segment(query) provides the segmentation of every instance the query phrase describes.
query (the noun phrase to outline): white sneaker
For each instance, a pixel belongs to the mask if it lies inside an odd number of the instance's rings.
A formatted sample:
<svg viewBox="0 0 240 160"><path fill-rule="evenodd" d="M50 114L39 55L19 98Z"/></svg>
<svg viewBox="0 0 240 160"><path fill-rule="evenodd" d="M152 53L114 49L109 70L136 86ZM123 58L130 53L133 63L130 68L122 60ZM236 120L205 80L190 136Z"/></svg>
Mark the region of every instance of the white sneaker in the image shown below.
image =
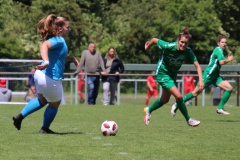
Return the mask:
<svg viewBox="0 0 240 160"><path fill-rule="evenodd" d="M149 125L150 121L151 114L149 113L148 108L150 107L145 107L143 110L144 114L145 112L144 117L144 123L147 125Z"/></svg>
<svg viewBox="0 0 240 160"><path fill-rule="evenodd" d="M198 120L196 120L192 118L190 118L187 122L189 126L195 127L199 125L200 123L200 121Z"/></svg>
<svg viewBox="0 0 240 160"><path fill-rule="evenodd" d="M217 111L215 111L219 114L228 115L231 114L223 109L217 109Z"/></svg>
<svg viewBox="0 0 240 160"><path fill-rule="evenodd" d="M175 116L178 109L176 106L176 103L173 103L171 110L171 115L174 117Z"/></svg>

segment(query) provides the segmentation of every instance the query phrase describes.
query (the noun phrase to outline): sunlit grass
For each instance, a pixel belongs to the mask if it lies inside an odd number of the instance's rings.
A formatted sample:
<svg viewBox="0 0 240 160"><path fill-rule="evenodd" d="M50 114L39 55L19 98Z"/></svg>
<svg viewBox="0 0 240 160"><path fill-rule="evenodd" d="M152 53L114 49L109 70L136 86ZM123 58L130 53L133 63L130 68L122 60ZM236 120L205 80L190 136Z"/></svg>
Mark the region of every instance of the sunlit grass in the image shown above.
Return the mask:
<svg viewBox="0 0 240 160"><path fill-rule="evenodd" d="M211 106L199 107L192 106L188 107L189 113L192 117L201 120L200 126L194 128L188 126L180 112L173 118L170 114L170 103L152 113L150 125L146 126L143 122L143 116L144 99L123 99L120 106L103 106L98 99L98 104L94 106L88 106L84 104L74 105L65 105L60 107L58 114L51 126L52 130L62 134L56 135L45 135L37 133L41 126L44 109L34 113L23 120L22 127L20 131L13 127L11 118L20 112L24 105L0 105L0 122L1 126L0 137L0 157L5 160L20 159L28 160L37 159L49 159L53 160L62 159L70 160L74 159L79 160L96 160L100 159L109 160L139 160L144 159L155 160L191 160L207 160L214 159L218 160L233 159L231 160L239 159L240 145L239 133L240 129L240 121L239 116L240 108L235 106L231 107L227 106L224 108L231 114L227 116L216 114L216 107ZM103 137L100 131L100 124L107 119L112 119L118 123L119 131L115 137Z"/></svg>

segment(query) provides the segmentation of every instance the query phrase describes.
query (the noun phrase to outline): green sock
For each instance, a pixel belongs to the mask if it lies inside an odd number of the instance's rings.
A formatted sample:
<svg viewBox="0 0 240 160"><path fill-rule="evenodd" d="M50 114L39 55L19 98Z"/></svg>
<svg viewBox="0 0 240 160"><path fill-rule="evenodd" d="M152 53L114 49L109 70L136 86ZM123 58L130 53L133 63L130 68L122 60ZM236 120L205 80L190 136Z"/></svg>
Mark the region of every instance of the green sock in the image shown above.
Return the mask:
<svg viewBox="0 0 240 160"><path fill-rule="evenodd" d="M188 101L194 97L193 93L191 92L187 94L183 97L183 101L184 103ZM178 108L178 105L175 106Z"/></svg>
<svg viewBox="0 0 240 160"><path fill-rule="evenodd" d="M185 117L185 118L187 122L190 118L190 115L189 117L188 112L184 102L183 101L183 100L179 101L176 101L177 104L179 109L184 117Z"/></svg>
<svg viewBox="0 0 240 160"><path fill-rule="evenodd" d="M225 104L228 100L231 94L232 90L226 90L223 95L219 104L218 109L223 109L223 108Z"/></svg>
<svg viewBox="0 0 240 160"><path fill-rule="evenodd" d="M148 109L148 110L150 113L155 110L159 108L165 104L161 101L161 99L160 98L156 100Z"/></svg>

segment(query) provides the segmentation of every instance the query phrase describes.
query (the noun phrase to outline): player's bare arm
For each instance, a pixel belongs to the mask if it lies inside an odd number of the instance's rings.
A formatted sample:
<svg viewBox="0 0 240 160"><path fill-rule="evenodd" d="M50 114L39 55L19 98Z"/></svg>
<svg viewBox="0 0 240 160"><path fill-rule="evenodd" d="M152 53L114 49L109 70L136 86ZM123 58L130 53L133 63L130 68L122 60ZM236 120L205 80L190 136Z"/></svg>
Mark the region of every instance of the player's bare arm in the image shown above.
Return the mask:
<svg viewBox="0 0 240 160"><path fill-rule="evenodd" d="M198 62L199 61L195 61L194 64L195 67L197 71L199 79L199 87L202 91L204 89L204 85L202 75L202 71L201 67Z"/></svg>
<svg viewBox="0 0 240 160"><path fill-rule="evenodd" d="M152 38L151 40L145 43L145 50L147 51L155 44L157 44L158 40L157 38Z"/></svg>
<svg viewBox="0 0 240 160"><path fill-rule="evenodd" d="M220 65L224 65L232 61L233 59L234 61L234 56L231 55L229 56L225 59L224 60L220 60L219 63Z"/></svg>
<svg viewBox="0 0 240 160"><path fill-rule="evenodd" d="M50 42L49 41L45 41L41 44L40 49L40 53L42 58L44 62L43 64L39 65L36 66L36 69L42 70L46 68L49 64L48 50L52 49L52 46Z"/></svg>

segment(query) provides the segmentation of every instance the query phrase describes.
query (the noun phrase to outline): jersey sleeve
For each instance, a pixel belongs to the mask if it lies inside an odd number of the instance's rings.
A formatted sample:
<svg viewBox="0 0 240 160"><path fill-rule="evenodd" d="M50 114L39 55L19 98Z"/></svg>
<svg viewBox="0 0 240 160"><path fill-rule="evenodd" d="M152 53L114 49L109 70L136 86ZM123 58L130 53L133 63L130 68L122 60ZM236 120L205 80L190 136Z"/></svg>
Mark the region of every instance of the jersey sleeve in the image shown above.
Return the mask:
<svg viewBox="0 0 240 160"><path fill-rule="evenodd" d="M63 42L62 38L58 38L54 37L49 39L48 40L52 46L53 49L55 49L63 46L64 44L64 40Z"/></svg>
<svg viewBox="0 0 240 160"><path fill-rule="evenodd" d="M197 61L197 59L194 53L191 48L188 47L187 49L188 53L188 60L193 63Z"/></svg>
<svg viewBox="0 0 240 160"><path fill-rule="evenodd" d="M218 61L223 60L225 59L224 52L220 47L218 47L214 49L213 53L216 57L218 60Z"/></svg>
<svg viewBox="0 0 240 160"><path fill-rule="evenodd" d="M157 43L158 48L162 50L163 49L167 48L167 46L169 42L164 41L160 39L159 39Z"/></svg>

